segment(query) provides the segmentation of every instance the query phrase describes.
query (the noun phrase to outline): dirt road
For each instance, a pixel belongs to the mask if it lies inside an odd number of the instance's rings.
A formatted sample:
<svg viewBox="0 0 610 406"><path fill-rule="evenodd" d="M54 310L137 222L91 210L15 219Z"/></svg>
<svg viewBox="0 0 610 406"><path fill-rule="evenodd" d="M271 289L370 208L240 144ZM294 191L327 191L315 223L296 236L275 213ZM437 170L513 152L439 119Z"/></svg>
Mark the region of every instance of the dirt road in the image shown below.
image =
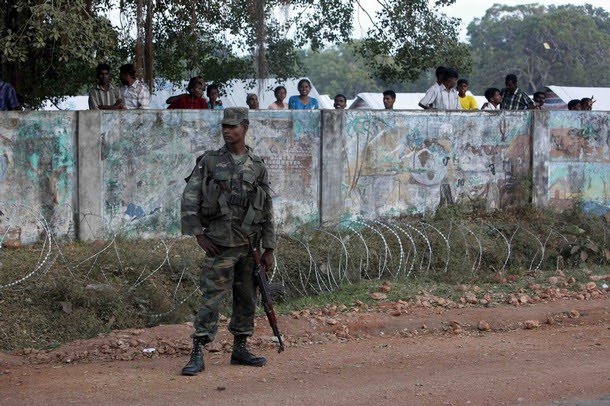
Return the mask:
<svg viewBox="0 0 610 406"><path fill-rule="evenodd" d="M187 359L189 325L162 326L146 330L128 330L64 346L49 353L27 352L21 356L0 355L0 405L138 405L220 405L224 404L265 405L518 405L578 404L582 401L595 400L594 405L610 403L610 326L608 319L610 296L595 300L562 300L530 306L489 308L469 307L460 309L408 308L401 313L386 311L300 313L282 317L280 323L290 345L284 353L278 355L269 339L270 330L258 319L256 352L268 356L268 365L260 369L229 365L228 334L223 328L213 353L206 353L206 371L195 377L183 377L178 374ZM142 348L155 345L155 358L142 357ZM131 361L117 361L117 354Z"/></svg>

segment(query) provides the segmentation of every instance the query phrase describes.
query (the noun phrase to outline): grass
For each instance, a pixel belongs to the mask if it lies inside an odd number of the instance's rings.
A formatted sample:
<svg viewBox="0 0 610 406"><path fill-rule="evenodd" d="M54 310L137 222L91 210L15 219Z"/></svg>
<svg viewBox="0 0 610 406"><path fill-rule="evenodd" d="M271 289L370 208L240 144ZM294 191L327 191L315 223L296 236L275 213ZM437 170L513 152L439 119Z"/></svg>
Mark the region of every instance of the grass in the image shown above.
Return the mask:
<svg viewBox="0 0 610 406"><path fill-rule="evenodd" d="M460 284L478 285L482 292L507 294L521 290L527 292L531 283L543 283L559 268L580 282L586 282L591 272L607 273L609 256L606 224L600 218L588 217L577 211L561 215L530 209L523 209L493 214L473 213L450 208L439 210L434 217L401 219L393 233L379 224L377 230L361 225L353 225L353 231L335 228L324 231L308 229L281 238L276 252L278 264L276 278L284 282L289 290L284 301L276 303L275 308L278 313L343 304L349 307L358 301L371 305L378 303L369 297L387 279L393 284L387 300L409 300L424 292L456 301L463 295ZM48 247L41 244L15 249L0 249L0 285L10 284L29 275L23 282L0 289L0 349L11 350L27 347L50 348L60 343L108 332L113 329L142 327L193 320L199 304L198 283L203 254L192 237L164 240L139 240L117 239L106 242L84 243L79 242L54 244L47 258ZM540 244L533 235L545 242L545 256L540 268L534 272L540 257ZM507 277L514 274L516 280L508 284L498 284L497 274ZM506 264L507 248L500 233L511 240L512 255ZM230 300L226 301L223 314L230 314ZM441 235L451 239L450 251ZM416 225L420 233L410 228L409 224Z"/></svg>

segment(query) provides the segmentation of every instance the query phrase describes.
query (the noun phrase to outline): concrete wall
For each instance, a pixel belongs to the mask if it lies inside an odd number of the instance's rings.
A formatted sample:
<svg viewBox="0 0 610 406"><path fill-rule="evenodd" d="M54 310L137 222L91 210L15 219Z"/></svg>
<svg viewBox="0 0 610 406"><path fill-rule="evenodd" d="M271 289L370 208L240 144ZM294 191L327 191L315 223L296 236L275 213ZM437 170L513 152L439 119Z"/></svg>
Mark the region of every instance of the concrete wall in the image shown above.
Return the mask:
<svg viewBox="0 0 610 406"><path fill-rule="evenodd" d="M411 111L324 110L320 111L252 111L248 142L268 164L279 230L289 233L303 223L315 224L357 217L397 216L433 211L441 204L467 203L490 210L532 203L564 210L580 201L586 211L605 214L610 204L607 187L610 171L610 139L607 112L435 112ZM93 239L119 234L140 236L179 235L179 204L185 178L194 166L195 158L206 150L222 146L219 123L222 111L167 111L133 112L45 112L17 113L5 112L0 115L0 212L0 237L24 243L35 242L48 226L58 237Z"/></svg>
<svg viewBox="0 0 610 406"><path fill-rule="evenodd" d="M536 186L535 203L540 206L548 206L560 211L572 207L577 203L587 212L603 215L610 209L610 137L609 112L582 112L552 111L554 112L538 112L534 150L538 152L535 162L534 181Z"/></svg>
<svg viewBox="0 0 610 406"><path fill-rule="evenodd" d="M108 112L102 114L101 129L103 173L103 209L104 229L106 234L121 233L131 235L147 236L163 234L176 235L180 233L180 197L185 184L184 179L195 166L195 158L210 149L216 149L223 145L220 129L221 111L180 111L166 110L153 112L131 112L127 114L115 114ZM276 216L281 229L287 231L302 223L318 221L318 172L320 111L258 111L250 114L250 125L247 143L255 147L255 153L264 159L268 167L271 186L276 195L274 201Z"/></svg>
<svg viewBox="0 0 610 406"><path fill-rule="evenodd" d="M41 112L29 113L3 112L0 116L0 237L5 245L17 245L36 242L46 230L51 230L58 238L75 238L74 210L77 206L77 173L76 138L77 112Z"/></svg>
<svg viewBox="0 0 610 406"><path fill-rule="evenodd" d="M491 210L502 208L510 205L527 203L528 195L521 184L530 172L531 116L530 112L433 112L349 110L345 112L340 132L324 132L324 164L326 169L322 174L333 178L322 182L327 196L342 196L332 206L323 211L325 220L353 217L375 218L435 211L439 204L476 204ZM329 162L326 156L339 158ZM340 181L336 177L337 172L342 175Z"/></svg>

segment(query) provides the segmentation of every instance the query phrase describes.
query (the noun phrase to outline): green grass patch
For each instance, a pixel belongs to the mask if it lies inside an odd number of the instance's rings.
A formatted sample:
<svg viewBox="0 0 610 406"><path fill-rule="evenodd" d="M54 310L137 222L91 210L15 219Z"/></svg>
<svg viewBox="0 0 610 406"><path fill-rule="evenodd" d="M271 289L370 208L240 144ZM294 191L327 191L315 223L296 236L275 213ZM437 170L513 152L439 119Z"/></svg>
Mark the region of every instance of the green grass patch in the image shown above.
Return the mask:
<svg viewBox="0 0 610 406"><path fill-rule="evenodd" d="M482 292L507 294L521 290L527 291L532 283L543 283L559 269L577 280L567 288L576 290L579 284L587 282L591 273L607 273L610 256L607 226L603 219L586 216L577 211L560 215L531 209L520 209L491 214L462 211L454 207L439 210L433 217L399 219L389 224L357 223L322 230L305 228L291 235L281 237L276 251L277 265L275 280L283 282L287 288L285 300L274 305L279 313L343 304L349 307L358 301L371 305L378 303L369 297L386 280L393 284L387 300L409 300L424 292L456 301L464 294L459 285L477 285ZM0 349L8 350L26 347L48 348L63 342L90 337L119 328L135 328L193 320L200 302L198 289L203 253L192 237L161 240L133 240L120 238L112 241L89 243L76 242L55 244L50 247L41 244L15 249L0 249L0 341ZM514 283L498 284L498 275L515 278ZM224 305L222 314L230 314L230 297ZM508 256L507 239L512 247Z"/></svg>

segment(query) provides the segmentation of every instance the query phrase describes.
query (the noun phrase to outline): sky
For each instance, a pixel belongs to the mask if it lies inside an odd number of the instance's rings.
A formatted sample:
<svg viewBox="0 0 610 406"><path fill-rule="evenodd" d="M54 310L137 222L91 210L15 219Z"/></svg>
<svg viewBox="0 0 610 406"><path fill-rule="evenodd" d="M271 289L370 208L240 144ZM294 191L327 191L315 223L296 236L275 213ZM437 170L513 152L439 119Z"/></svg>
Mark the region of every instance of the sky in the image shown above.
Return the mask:
<svg viewBox="0 0 610 406"><path fill-rule="evenodd" d="M600 7L610 12L610 0L537 0L495 0L457 0L453 5L439 9L442 13L462 19L461 40L467 40L466 29L467 25L475 18L480 18L484 16L486 10L494 4L510 5L511 6L535 3L548 6L551 5L563 5L567 4L578 5L590 4L596 7ZM365 7L368 12L372 14L372 11L376 10L377 0L361 0L361 4ZM360 24L356 22L356 26L361 25L365 31L370 24L364 13L360 12L359 20ZM362 36L358 29L355 36ZM435 1L430 0L431 4Z"/></svg>

